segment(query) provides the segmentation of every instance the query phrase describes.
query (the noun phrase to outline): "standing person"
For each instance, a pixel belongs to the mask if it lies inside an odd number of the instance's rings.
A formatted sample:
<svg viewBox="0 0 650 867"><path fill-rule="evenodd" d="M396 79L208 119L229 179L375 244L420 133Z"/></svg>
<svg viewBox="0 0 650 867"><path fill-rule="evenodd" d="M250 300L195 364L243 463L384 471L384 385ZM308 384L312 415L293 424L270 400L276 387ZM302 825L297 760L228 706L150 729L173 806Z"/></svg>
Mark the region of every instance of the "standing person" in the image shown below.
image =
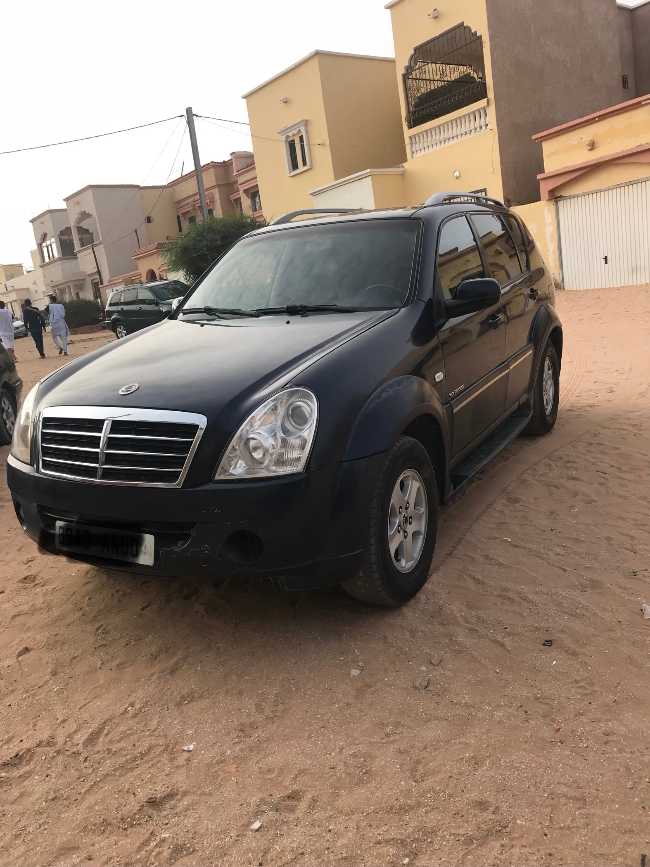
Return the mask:
<svg viewBox="0 0 650 867"><path fill-rule="evenodd" d="M55 294L50 294L49 315L52 337L59 350L59 355L68 355L68 341L69 331L65 317L65 308L63 304L57 302L57 298Z"/></svg>
<svg viewBox="0 0 650 867"><path fill-rule="evenodd" d="M6 303L0 299L0 342L4 347L13 361L16 361L14 349L15 337L13 323L13 318L10 310L6 308Z"/></svg>
<svg viewBox="0 0 650 867"><path fill-rule="evenodd" d="M38 352L41 358L45 358L43 339L43 334L45 330L45 322L40 312L32 307L31 299L25 299L23 306L23 319L26 327L35 343Z"/></svg>

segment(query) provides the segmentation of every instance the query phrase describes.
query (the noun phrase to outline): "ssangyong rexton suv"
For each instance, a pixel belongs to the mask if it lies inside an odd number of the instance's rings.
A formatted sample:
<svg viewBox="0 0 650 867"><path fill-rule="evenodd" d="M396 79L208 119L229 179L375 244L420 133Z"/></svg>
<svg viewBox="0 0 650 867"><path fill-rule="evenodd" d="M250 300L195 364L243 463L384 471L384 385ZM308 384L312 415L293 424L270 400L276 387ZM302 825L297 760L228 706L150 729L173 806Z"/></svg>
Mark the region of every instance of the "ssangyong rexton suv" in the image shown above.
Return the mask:
<svg viewBox="0 0 650 867"><path fill-rule="evenodd" d="M438 194L421 207L381 212L291 214L243 238L199 281L166 320L71 362L36 386L21 404L8 465L8 480L19 522L44 550L95 563L173 576L279 575L289 588L342 584L349 593L366 602L390 606L403 604L425 584L431 568L440 506L518 433L547 434L557 417L563 336L554 305L553 280L522 221L498 202L470 195Z"/></svg>

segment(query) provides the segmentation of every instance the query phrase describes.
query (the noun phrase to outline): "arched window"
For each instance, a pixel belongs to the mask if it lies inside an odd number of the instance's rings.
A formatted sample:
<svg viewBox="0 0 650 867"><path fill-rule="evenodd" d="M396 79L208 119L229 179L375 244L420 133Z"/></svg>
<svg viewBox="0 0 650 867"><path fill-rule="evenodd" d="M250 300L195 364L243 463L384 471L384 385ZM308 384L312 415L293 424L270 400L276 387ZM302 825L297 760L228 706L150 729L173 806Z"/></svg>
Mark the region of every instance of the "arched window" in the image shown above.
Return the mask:
<svg viewBox="0 0 650 867"><path fill-rule="evenodd" d="M57 257L56 238L49 239L47 233L43 233L39 242L39 248L41 260L44 265Z"/></svg>
<svg viewBox="0 0 650 867"><path fill-rule="evenodd" d="M157 280L158 279L156 273L153 269L148 269L146 273L146 282L152 282Z"/></svg>
<svg viewBox="0 0 650 867"><path fill-rule="evenodd" d="M86 211L82 211L77 218L76 223L76 230L79 248L89 246L95 242L95 224L94 217Z"/></svg>
<svg viewBox="0 0 650 867"><path fill-rule="evenodd" d="M487 97L487 89L482 36L462 22L448 31L416 47L403 74L408 115L407 122L409 128L415 127L461 109Z"/></svg>

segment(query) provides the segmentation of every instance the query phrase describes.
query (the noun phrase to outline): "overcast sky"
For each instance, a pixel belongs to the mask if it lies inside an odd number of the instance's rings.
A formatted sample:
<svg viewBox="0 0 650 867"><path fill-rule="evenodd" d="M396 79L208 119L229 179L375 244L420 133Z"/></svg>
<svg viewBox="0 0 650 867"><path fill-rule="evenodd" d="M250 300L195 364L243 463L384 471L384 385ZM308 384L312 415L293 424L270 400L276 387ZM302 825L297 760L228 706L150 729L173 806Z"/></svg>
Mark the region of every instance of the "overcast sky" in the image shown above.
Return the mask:
<svg viewBox="0 0 650 867"><path fill-rule="evenodd" d="M383 9L385 0L304 0L252 0L231 4L222 0L178 2L167 0L104 0L100 3L66 4L36 0L0 4L3 82L0 91L0 151L107 131L182 113L188 104L198 113L247 120L242 94L316 48L370 54L393 55L390 13ZM0 157L0 263L22 262L31 265L29 252L35 245L29 219L48 208L63 207L63 197L90 183L164 184L174 163L172 178L192 167L187 135L179 152L183 123L179 121L96 141ZM245 128L226 128L204 121L198 129L201 162L227 158L232 150L251 148Z"/></svg>

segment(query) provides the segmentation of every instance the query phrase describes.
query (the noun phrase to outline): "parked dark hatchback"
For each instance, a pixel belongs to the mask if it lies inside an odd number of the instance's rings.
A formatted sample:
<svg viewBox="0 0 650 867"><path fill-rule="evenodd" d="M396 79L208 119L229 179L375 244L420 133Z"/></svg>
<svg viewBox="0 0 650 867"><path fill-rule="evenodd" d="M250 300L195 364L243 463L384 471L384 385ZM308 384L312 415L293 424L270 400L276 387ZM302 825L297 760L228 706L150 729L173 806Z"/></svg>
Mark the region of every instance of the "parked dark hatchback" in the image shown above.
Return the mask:
<svg viewBox="0 0 650 867"><path fill-rule="evenodd" d="M430 575L440 507L519 433L544 434L552 429L557 417L563 336L555 309L553 282L524 224L500 203L475 196L438 194L422 208L368 213L339 212L294 223L292 214L238 242L194 288L181 307L155 327L73 361L32 390L23 403L8 464L8 480L19 521L44 549L88 561L169 575L275 575L291 588L341 584L355 597L374 604L399 605L415 595Z"/></svg>
<svg viewBox="0 0 650 867"><path fill-rule="evenodd" d="M138 284L115 290L109 297L105 314L107 326L120 338L160 321L171 313L173 299L182 297L187 291L188 287L180 281L158 281L145 284Z"/></svg>

